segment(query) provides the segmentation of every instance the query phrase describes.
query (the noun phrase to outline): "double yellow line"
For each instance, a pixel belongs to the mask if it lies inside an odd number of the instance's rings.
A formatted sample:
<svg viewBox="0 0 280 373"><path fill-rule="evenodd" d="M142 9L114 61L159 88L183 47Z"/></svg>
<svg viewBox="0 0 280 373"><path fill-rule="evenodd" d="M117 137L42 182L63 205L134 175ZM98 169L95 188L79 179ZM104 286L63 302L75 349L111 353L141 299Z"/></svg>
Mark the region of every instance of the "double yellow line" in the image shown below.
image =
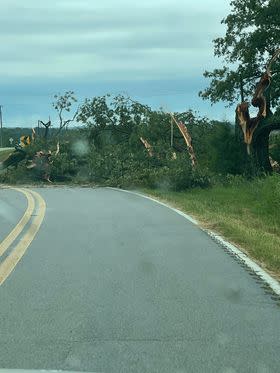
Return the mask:
<svg viewBox="0 0 280 373"><path fill-rule="evenodd" d="M26 198L28 203L26 211L20 220L14 228L0 244L0 284L1 286L14 269L23 256L36 235L43 221L45 215L46 205L44 200L37 192L20 188L9 188L22 193ZM30 221L31 221L30 225L27 230L8 256L1 262L1 258L5 252L9 249ZM33 220L31 219L36 208L37 212Z"/></svg>

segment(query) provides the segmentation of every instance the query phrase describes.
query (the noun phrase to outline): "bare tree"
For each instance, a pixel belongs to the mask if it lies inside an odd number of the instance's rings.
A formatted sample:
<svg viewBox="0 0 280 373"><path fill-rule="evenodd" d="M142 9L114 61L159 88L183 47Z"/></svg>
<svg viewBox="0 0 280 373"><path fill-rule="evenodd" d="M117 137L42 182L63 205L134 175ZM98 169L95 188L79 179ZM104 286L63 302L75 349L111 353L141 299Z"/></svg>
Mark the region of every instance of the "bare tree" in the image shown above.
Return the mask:
<svg viewBox="0 0 280 373"><path fill-rule="evenodd" d="M59 135L61 131L65 128L68 128L69 124L75 121L79 111L79 107L78 107L71 118L65 119L65 113L69 113L71 110L73 104L77 102L77 100L74 95L74 91L66 91L63 95L57 94L54 96L55 100L52 104L55 110L57 111L59 119L59 129L57 135Z"/></svg>

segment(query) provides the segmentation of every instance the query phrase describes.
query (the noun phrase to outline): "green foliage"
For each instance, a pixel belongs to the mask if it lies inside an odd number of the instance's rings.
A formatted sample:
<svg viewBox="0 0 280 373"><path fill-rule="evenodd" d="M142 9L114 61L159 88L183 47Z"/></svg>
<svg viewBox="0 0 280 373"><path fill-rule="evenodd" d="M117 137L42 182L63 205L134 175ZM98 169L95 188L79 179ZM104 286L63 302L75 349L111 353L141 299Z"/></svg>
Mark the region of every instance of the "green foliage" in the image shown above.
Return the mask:
<svg viewBox="0 0 280 373"><path fill-rule="evenodd" d="M152 159L143 151L135 154L123 145L111 146L104 148L102 152L96 151L90 152L88 160L90 181L107 185L126 187L132 187L141 186L155 188L166 188L172 190L181 190L198 186L203 187L209 186L211 182L210 177L205 171L192 169L188 155L185 153L179 154L177 160L171 160L171 153L169 160L167 157L162 159Z"/></svg>
<svg viewBox="0 0 280 373"><path fill-rule="evenodd" d="M198 169L193 169L190 163L188 154L184 153L178 155L177 160L170 160L166 166L162 167L156 175L153 185L150 186L161 189L168 189L177 191L199 187L203 188L211 185L211 180L210 176L206 170Z"/></svg>
<svg viewBox="0 0 280 373"><path fill-rule="evenodd" d="M51 163L48 167L48 172L52 181L90 182L105 185L132 187L139 186L172 190L176 191L198 187L202 188L212 185L214 180L232 175L244 173L244 162L234 132L234 127L226 122L210 121L194 112L190 111L175 114L177 120L185 123L191 136L198 163L196 168L192 168L186 144L177 126L173 123L173 148L170 143L171 127L171 119L170 114L150 108L121 95L115 96L108 95L87 99L81 107L77 118L85 127L81 129L63 130L60 135L60 153L54 156L57 143L55 132L50 131L50 137L47 139L36 137L36 141L24 149L25 156L18 166L23 172L18 172L18 177L24 179L27 175L37 181L43 176L45 171L44 161L41 168L36 166L31 170L26 169L27 162L32 159L37 151L52 152ZM143 145L141 138L147 140L151 147L152 155ZM10 174L16 174L16 170L10 169Z"/></svg>
<svg viewBox="0 0 280 373"><path fill-rule="evenodd" d="M64 153L60 154L54 158L53 163L51 167L51 179L58 181L64 181L71 180L73 176L77 175L77 171L78 163L76 159L71 159L67 153Z"/></svg>
<svg viewBox="0 0 280 373"><path fill-rule="evenodd" d="M219 101L228 102L230 106L237 101L241 101L240 90L240 86L242 77L240 69L236 71L231 71L228 67L224 67L220 69L214 69L212 72L208 71L203 72L204 77L211 80L209 86L203 91L199 91L199 96L205 99L209 99L212 104L219 102ZM249 95L252 91L253 87L251 82L247 82L243 88L244 90L245 97Z"/></svg>
<svg viewBox="0 0 280 373"><path fill-rule="evenodd" d="M252 1L244 0L231 0L231 12L222 22L226 27L226 33L224 37L220 37L214 40L214 52L215 56L223 58L228 65L220 69L216 69L212 72L205 71L204 76L211 79L210 86L204 91L199 93L203 99L209 99L213 103L221 100L226 101L232 104L240 98L240 81L243 80L243 85L245 100L250 95L256 82L264 71L267 61L274 53L276 49L280 47L280 4L279 0L256 0ZM279 60L274 63L273 70L274 74L271 89L271 106L277 108L280 104L280 64Z"/></svg>
<svg viewBox="0 0 280 373"><path fill-rule="evenodd" d="M77 102L77 100L74 95L74 92L72 91L67 91L62 95L58 94L54 95L55 100L56 100L53 104L54 109L58 111L59 112L64 110L68 112L70 112L72 104L75 102Z"/></svg>
<svg viewBox="0 0 280 373"><path fill-rule="evenodd" d="M9 149L11 150L0 150L0 162L2 162L7 159L7 158L13 151L13 149Z"/></svg>
<svg viewBox="0 0 280 373"><path fill-rule="evenodd" d="M115 144L124 142L128 142L133 132L137 130L140 126L147 124L147 119L152 110L149 107L134 101L129 98L122 95L112 96L108 94L103 96L86 99L84 103L80 108L79 113L77 117L77 121L85 124L88 130L88 137L96 147L101 148L109 144Z"/></svg>
<svg viewBox="0 0 280 373"><path fill-rule="evenodd" d="M59 119L59 128L58 135L64 128L68 128L68 127L72 121L73 122L76 118L78 114L79 110L80 109L76 109L76 110L71 118L65 119L64 116L65 112L68 113L71 111L72 107L77 101L73 91L66 91L63 95L57 94L53 96L55 100L52 104L54 108L57 112Z"/></svg>
<svg viewBox="0 0 280 373"><path fill-rule="evenodd" d="M280 133L276 134L271 135L270 140L270 154L273 160L278 162L280 165Z"/></svg>
<svg viewBox="0 0 280 373"><path fill-rule="evenodd" d="M17 168L11 168L3 170L0 173L0 181L1 183L5 183L10 185L15 184L22 184L29 183L27 184L34 182L36 179L33 173L29 172L26 168L26 164L22 161L18 166Z"/></svg>
<svg viewBox="0 0 280 373"><path fill-rule="evenodd" d="M5 127L2 129L3 133L3 146L6 147L13 147L20 142L20 137L24 135L32 137L32 128L23 128L19 127L9 128ZM9 139L13 139L12 143L11 141L10 143Z"/></svg>
<svg viewBox="0 0 280 373"><path fill-rule="evenodd" d="M210 170L216 173L227 174L240 174L244 172L244 168L245 160L241 151L240 150L240 146L234 132L234 127L228 123L214 122L213 121L211 130L208 136L207 142L204 147L209 147L207 153L208 157L208 166Z"/></svg>

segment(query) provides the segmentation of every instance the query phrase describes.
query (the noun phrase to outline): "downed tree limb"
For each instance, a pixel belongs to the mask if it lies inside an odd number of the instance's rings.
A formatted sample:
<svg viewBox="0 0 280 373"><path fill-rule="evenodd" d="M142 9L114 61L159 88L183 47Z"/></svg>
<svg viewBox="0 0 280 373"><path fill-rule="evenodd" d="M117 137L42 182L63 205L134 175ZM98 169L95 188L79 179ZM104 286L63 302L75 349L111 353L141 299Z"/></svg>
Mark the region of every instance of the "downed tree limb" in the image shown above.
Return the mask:
<svg viewBox="0 0 280 373"><path fill-rule="evenodd" d="M17 148L14 152L8 155L6 159L4 159L4 161L0 163L0 169L6 169L9 167L13 167L11 166L17 167L17 166L19 163L20 162L26 158L26 152L23 150L19 148Z"/></svg>
<svg viewBox="0 0 280 373"><path fill-rule="evenodd" d="M30 163L27 167L27 169L34 169L42 174L42 179L47 181L51 183L50 177L51 171L51 166L53 162L52 156L56 157L59 153L60 149L59 142L57 142L57 145L56 150L53 155L51 150L47 151L43 151L41 150L36 152L33 158L30 162Z"/></svg>
<svg viewBox="0 0 280 373"><path fill-rule="evenodd" d="M152 147L147 140L142 137L140 137L140 139L143 144L147 150L150 157L153 157L154 153L153 155L153 149Z"/></svg>
<svg viewBox="0 0 280 373"><path fill-rule="evenodd" d="M58 140L56 150L54 156L57 156L59 154L60 150L60 144Z"/></svg>
<svg viewBox="0 0 280 373"><path fill-rule="evenodd" d="M30 160L30 153L25 150L35 141L36 135L35 131L36 130L32 129L32 142L29 136L22 136L20 145L16 146L15 151L8 156L0 165L0 169L6 169L11 166L16 168L21 161L25 161L27 163L26 168L30 170L34 169L34 171L38 172L41 178L46 181L51 182L50 178L51 170L51 166L53 163L53 158L59 154L60 150L60 145L57 141L56 149L55 151L47 150L40 150L35 153Z"/></svg>
<svg viewBox="0 0 280 373"><path fill-rule="evenodd" d="M175 123L179 129L184 139L187 146L188 151L191 161L192 166L193 168L197 165L197 161L194 150L192 144L192 139L190 134L186 126L182 121L178 122L175 117L171 112L170 115L172 119Z"/></svg>

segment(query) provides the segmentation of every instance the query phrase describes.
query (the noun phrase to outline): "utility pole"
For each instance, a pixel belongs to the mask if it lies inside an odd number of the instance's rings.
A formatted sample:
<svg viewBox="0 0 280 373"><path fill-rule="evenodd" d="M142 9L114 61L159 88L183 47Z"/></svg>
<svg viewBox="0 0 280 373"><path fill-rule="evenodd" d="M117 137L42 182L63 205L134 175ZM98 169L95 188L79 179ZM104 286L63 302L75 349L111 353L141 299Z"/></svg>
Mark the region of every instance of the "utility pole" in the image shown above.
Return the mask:
<svg viewBox="0 0 280 373"><path fill-rule="evenodd" d="M3 148L3 131L2 116L2 105L0 105L0 147Z"/></svg>
<svg viewBox="0 0 280 373"><path fill-rule="evenodd" d="M173 125L173 121L171 117L171 130L170 145L172 149L173 147L173 141L174 135L173 134L174 130Z"/></svg>

